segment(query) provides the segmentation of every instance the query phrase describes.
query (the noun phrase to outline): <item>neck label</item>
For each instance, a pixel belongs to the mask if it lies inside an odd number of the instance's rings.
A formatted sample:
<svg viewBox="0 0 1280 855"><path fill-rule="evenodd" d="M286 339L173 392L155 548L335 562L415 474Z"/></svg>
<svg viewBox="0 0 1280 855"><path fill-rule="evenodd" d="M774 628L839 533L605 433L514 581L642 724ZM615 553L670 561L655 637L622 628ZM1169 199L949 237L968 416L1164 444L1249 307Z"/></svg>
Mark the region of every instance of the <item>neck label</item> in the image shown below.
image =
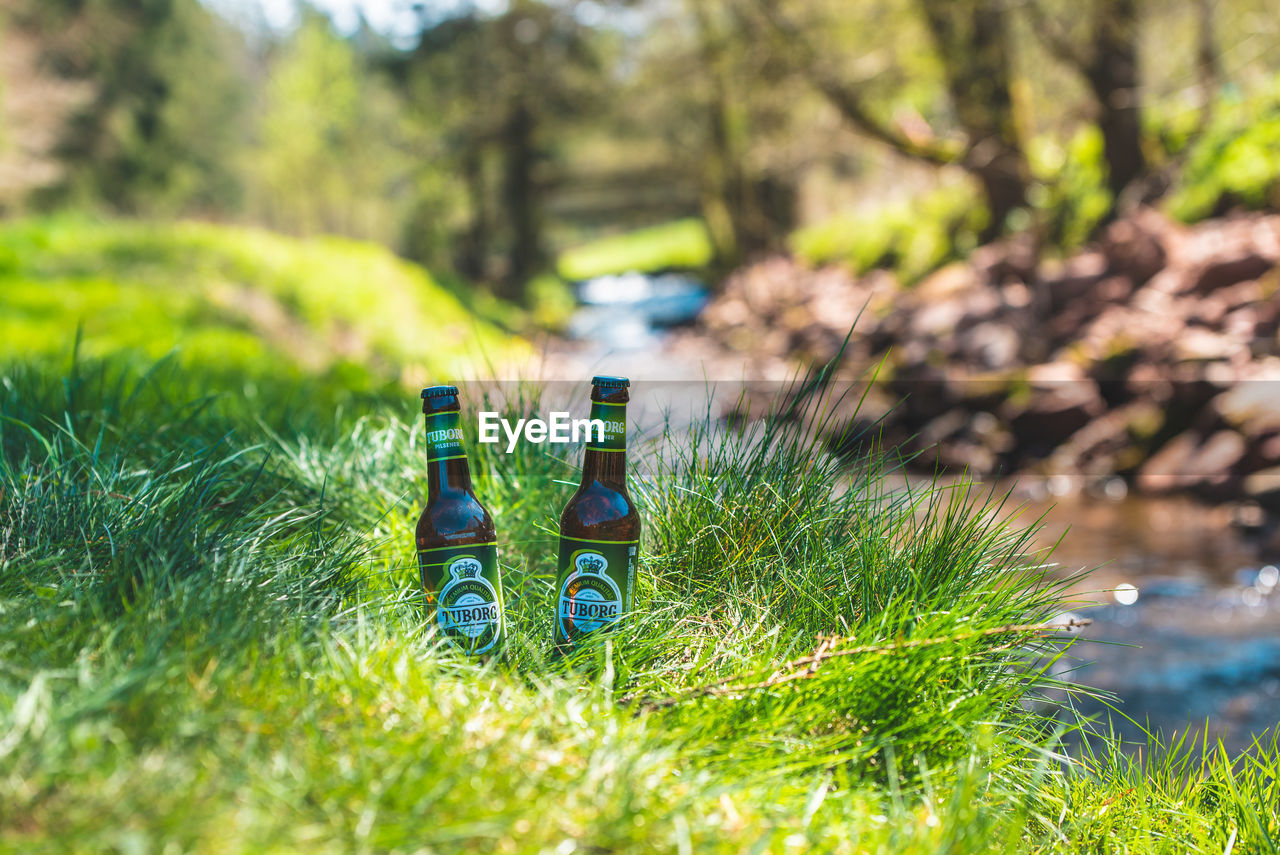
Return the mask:
<svg viewBox="0 0 1280 855"><path fill-rule="evenodd" d="M611 452L625 452L627 427L626 420L626 404L592 401L591 421L603 423L603 435L593 432L589 435L588 449Z"/></svg>
<svg viewBox="0 0 1280 855"><path fill-rule="evenodd" d="M431 414L426 416L426 438L428 463L466 457L462 444L463 434L460 424L460 412L454 411Z"/></svg>

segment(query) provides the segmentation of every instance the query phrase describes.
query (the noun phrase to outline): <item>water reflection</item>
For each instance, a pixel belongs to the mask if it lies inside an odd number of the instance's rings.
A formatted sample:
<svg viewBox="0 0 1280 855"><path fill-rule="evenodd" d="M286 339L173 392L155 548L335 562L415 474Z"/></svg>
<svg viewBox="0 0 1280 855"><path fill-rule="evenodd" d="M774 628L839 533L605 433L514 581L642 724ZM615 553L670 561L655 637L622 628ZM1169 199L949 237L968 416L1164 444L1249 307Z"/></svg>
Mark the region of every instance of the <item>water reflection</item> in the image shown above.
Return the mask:
<svg viewBox="0 0 1280 855"><path fill-rule="evenodd" d="M580 307L571 320L568 331L572 338L592 342L609 350L634 350L659 347L663 329L693 321L709 299L709 292L699 280L680 273L646 274L633 272L596 278L579 283L576 287Z"/></svg>
<svg viewBox="0 0 1280 855"><path fill-rule="evenodd" d="M1240 525L1238 509L1204 506L1185 498L1154 499L1131 496L1111 501L1097 495L1067 494L1052 503L1040 497L1028 501L1023 518L1043 517L1040 546L1058 545L1053 554L1063 573L1097 568L1073 587L1076 613L1094 619L1062 667L1064 677L1117 694L1125 715L1168 733L1207 728L1211 738L1221 737L1234 752L1280 721L1280 574L1276 545L1263 540L1257 527ZM1138 726L1112 715L1117 730L1136 745L1144 740ZM1086 700L1079 704L1081 711L1105 719L1109 711L1103 703Z"/></svg>

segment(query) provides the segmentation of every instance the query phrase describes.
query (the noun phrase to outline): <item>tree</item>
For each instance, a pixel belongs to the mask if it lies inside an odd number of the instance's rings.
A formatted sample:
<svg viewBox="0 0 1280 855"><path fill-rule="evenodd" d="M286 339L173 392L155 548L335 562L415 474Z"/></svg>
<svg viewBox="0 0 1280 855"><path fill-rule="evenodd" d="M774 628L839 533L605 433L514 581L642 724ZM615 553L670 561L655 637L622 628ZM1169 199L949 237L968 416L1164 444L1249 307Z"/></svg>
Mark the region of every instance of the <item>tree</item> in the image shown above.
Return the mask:
<svg viewBox="0 0 1280 855"><path fill-rule="evenodd" d="M299 234L330 232L395 244L404 212L410 202L410 142L401 115L402 107L392 89L370 70L351 42L336 35L328 18L316 10L304 9L303 21L272 61L261 99L257 138L248 152L251 214L275 228Z"/></svg>
<svg viewBox="0 0 1280 855"><path fill-rule="evenodd" d="M931 126L917 121L910 129L887 119L867 95L861 82L847 81L837 69L833 53L820 48L813 32L825 27L822 14L802 26L788 11L786 4L769 0L750 0L749 11L767 29L778 56L814 85L853 128L905 156L932 165L957 164L973 175L980 187L991 218L982 239L991 239L1003 229L1008 214L1026 204L1027 163L1018 134L1014 105L1006 5L1000 0L917 0L914 9L928 35L949 108L949 116L960 133L959 138L938 134ZM868 53L879 46L865 45ZM886 100L897 100L891 93Z"/></svg>
<svg viewBox="0 0 1280 855"><path fill-rule="evenodd" d="M789 124L771 104L770 93L781 83L775 69L760 56L741 20L710 0L686 0L695 33L692 70L702 81L701 107L705 122L699 178L702 186L702 211L712 236L719 266L728 270L755 253L775 248L795 222L795 187L788 177L761 164L760 152L768 141L766 128Z"/></svg>
<svg viewBox="0 0 1280 855"><path fill-rule="evenodd" d="M514 0L502 14L488 15L474 8L449 18L425 22L419 45L399 73L421 124L430 129L433 151L454 168L467 202L454 261L458 270L471 278L497 280L504 295L519 300L526 283L549 263L544 236L544 202L552 184L551 173L558 140L578 120L590 118L601 103L603 70L592 32L577 20L571 9L532 0ZM500 253L502 264L494 268L489 261Z"/></svg>
<svg viewBox="0 0 1280 855"><path fill-rule="evenodd" d="M1071 4L1056 16L1044 7L1045 0L1029 0L1026 6L1035 30L1053 55L1073 69L1082 77L1092 97L1097 123L1103 139L1104 157L1108 168L1107 185L1112 197L1112 212L1126 188L1147 170L1142 145L1142 99L1138 60L1139 13L1138 0L1089 0Z"/></svg>
<svg viewBox="0 0 1280 855"><path fill-rule="evenodd" d="M236 62L237 36L197 0L16 0L13 24L41 44L44 65L63 78L85 82L91 90L66 121L54 152L64 166L62 181L40 192L46 205L77 197L100 201L125 212L168 211L193 206L224 209L236 203L232 165L245 86Z"/></svg>

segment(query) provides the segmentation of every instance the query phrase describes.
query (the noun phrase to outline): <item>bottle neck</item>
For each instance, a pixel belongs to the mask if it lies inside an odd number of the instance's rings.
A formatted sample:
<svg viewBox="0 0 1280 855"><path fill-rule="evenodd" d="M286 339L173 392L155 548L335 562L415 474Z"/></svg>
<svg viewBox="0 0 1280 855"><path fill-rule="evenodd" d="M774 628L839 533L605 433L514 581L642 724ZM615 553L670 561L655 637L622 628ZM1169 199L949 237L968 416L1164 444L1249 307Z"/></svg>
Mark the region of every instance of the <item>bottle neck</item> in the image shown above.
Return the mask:
<svg viewBox="0 0 1280 855"><path fill-rule="evenodd" d="M593 401L591 411L592 428L584 456L582 483L587 484L597 481L625 487L626 475L626 437L627 427L625 402L617 403ZM598 421L604 425L603 434L593 425Z"/></svg>
<svg viewBox="0 0 1280 855"><path fill-rule="evenodd" d="M468 462L465 458L441 462L429 461L427 469L428 481L428 502L433 501L443 493L460 491L469 493L474 492L470 474Z"/></svg>
<svg viewBox="0 0 1280 855"><path fill-rule="evenodd" d="M428 503L443 493L458 491L471 492L473 488L467 459L462 444L462 435L459 410L426 414L426 428L428 495Z"/></svg>

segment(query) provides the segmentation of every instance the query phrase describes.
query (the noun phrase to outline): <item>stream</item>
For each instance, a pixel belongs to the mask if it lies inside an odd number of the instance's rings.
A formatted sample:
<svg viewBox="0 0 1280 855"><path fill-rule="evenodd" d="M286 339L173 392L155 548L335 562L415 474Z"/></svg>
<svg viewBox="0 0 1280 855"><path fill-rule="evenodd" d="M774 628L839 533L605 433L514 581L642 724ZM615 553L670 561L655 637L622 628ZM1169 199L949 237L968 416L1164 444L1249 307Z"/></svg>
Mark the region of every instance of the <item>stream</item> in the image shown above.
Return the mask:
<svg viewBox="0 0 1280 855"><path fill-rule="evenodd" d="M1093 620L1054 668L1057 677L1113 694L1123 714L1164 734L1206 731L1236 753L1280 721L1280 549L1252 537L1229 508L1206 506L1189 499L1134 496L1117 478L1096 493L1074 493L1051 481L1023 479L1003 485L1021 507L1019 521L1040 526L1036 538L1042 548L1057 544L1051 557L1057 572L1068 576L1092 570L1070 586L1070 613ZM706 411L708 367L668 347L671 328L690 324L710 298L706 286L689 276L627 274L578 284L579 309L570 326L574 360L585 371L622 374L636 379L634 421L654 420L683 410L695 418ZM1146 742L1140 727L1096 699L1080 695L1073 705L1105 726L1107 718L1134 751Z"/></svg>

